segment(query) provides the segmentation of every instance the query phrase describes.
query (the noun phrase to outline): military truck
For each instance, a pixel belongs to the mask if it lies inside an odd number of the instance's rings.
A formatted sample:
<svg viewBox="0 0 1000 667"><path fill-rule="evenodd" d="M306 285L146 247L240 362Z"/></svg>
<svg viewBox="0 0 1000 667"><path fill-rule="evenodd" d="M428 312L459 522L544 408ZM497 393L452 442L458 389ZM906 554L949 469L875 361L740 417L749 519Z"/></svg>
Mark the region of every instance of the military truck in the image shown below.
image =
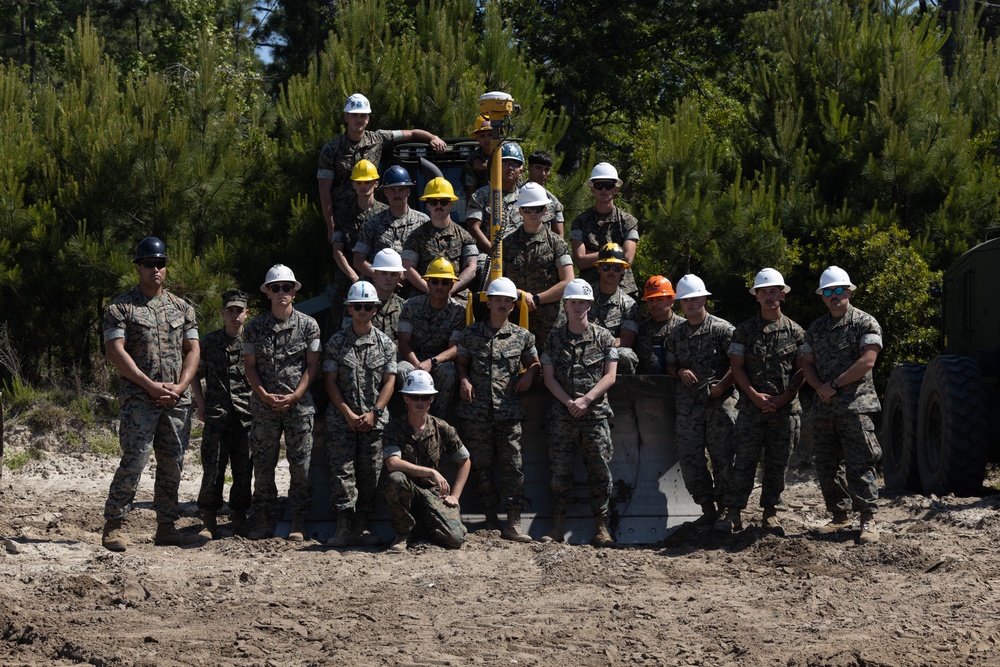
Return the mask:
<svg viewBox="0 0 1000 667"><path fill-rule="evenodd" d="M889 379L883 404L881 441L886 488L940 495L951 493L962 496L974 495L980 492L988 463L1000 461L1000 301L993 292L998 282L992 278L1000 275L1000 237L979 245L964 254L945 272L942 290L942 354L927 364L908 362L894 368Z"/></svg>

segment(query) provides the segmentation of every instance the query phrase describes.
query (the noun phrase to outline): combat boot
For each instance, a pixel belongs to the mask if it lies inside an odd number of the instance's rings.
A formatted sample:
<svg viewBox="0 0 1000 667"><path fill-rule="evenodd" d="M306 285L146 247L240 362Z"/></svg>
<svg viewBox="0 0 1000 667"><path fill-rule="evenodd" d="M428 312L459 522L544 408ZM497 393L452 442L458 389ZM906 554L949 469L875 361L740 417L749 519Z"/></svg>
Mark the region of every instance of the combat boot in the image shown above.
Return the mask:
<svg viewBox="0 0 1000 667"><path fill-rule="evenodd" d="M565 520L565 506L553 506L552 525L549 532L538 541L548 543L553 542L564 542L565 538L564 522Z"/></svg>
<svg viewBox="0 0 1000 667"><path fill-rule="evenodd" d="M291 527L287 540L291 542L300 542L304 541L306 530L305 523L306 525L305 514L300 513L292 514Z"/></svg>
<svg viewBox="0 0 1000 667"><path fill-rule="evenodd" d="M394 540L386 550L391 553L404 553L407 549L410 536L408 533L406 534L397 533Z"/></svg>
<svg viewBox="0 0 1000 667"><path fill-rule="evenodd" d="M351 513L348 511L342 511L337 513L337 522L335 534L326 542L326 546L331 547L342 548L349 545L351 537Z"/></svg>
<svg viewBox="0 0 1000 667"><path fill-rule="evenodd" d="M729 534L741 531L743 527L741 517L741 510L736 508L730 508L723 517L717 520L712 528L717 532L725 533Z"/></svg>
<svg viewBox="0 0 1000 667"><path fill-rule="evenodd" d="M122 523L122 519L108 519L105 523L102 535L102 546L110 551L117 552L125 552L127 548L128 544L121 531Z"/></svg>
<svg viewBox="0 0 1000 667"><path fill-rule="evenodd" d="M203 512L203 527L198 535L205 539L216 539L218 536L217 516L215 512L207 510Z"/></svg>
<svg viewBox="0 0 1000 667"><path fill-rule="evenodd" d="M173 521L159 522L153 540L155 546L185 546L197 543L203 539L198 536L192 536L182 533L176 529Z"/></svg>
<svg viewBox="0 0 1000 667"><path fill-rule="evenodd" d="M719 517L719 510L714 501L710 501L701 505L703 514L699 518L692 522L692 525L699 527L705 526L710 527L714 526L715 522Z"/></svg>
<svg viewBox="0 0 1000 667"><path fill-rule="evenodd" d="M367 514L363 513L355 513L353 538L356 543L362 546L377 546L382 544L382 540L368 529L367 522Z"/></svg>
<svg viewBox="0 0 1000 667"><path fill-rule="evenodd" d="M231 518L232 529L234 534L245 537L249 529L246 511L239 510L241 511L233 511Z"/></svg>
<svg viewBox="0 0 1000 667"><path fill-rule="evenodd" d="M501 530L500 522L498 514L494 509L490 508L485 511L485 530Z"/></svg>
<svg viewBox="0 0 1000 667"><path fill-rule="evenodd" d="M859 544L871 544L879 541L879 534L874 519L874 515L870 512L866 512L861 515L860 521L861 523L861 529L859 539Z"/></svg>
<svg viewBox="0 0 1000 667"><path fill-rule="evenodd" d="M269 539L274 537L274 527L271 522L267 510L262 511L255 511L253 526L245 537L251 540Z"/></svg>
<svg viewBox="0 0 1000 667"><path fill-rule="evenodd" d="M591 545L597 548L607 548L617 546L610 534L606 525L607 521L606 515L599 515L594 517L595 533L591 540Z"/></svg>
<svg viewBox="0 0 1000 667"><path fill-rule="evenodd" d="M778 536L785 536L785 531L777 517L777 507L768 507L764 509L762 520L762 526L764 530Z"/></svg>
<svg viewBox="0 0 1000 667"><path fill-rule="evenodd" d="M522 531L521 522L521 509L510 508L507 512L507 524L501 535L502 538L507 540L524 543L532 542L532 538Z"/></svg>
<svg viewBox="0 0 1000 667"><path fill-rule="evenodd" d="M851 520L847 511L843 510L836 510L833 514L832 520L826 524L816 529L816 532L823 534L830 534L849 529L851 526Z"/></svg>

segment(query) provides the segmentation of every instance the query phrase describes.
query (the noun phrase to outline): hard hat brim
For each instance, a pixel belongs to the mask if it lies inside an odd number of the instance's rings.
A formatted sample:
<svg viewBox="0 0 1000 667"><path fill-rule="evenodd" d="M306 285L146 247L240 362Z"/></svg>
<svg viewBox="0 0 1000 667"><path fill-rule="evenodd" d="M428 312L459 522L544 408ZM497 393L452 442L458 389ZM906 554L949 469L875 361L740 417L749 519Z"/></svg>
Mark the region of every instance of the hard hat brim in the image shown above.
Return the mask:
<svg viewBox="0 0 1000 667"><path fill-rule="evenodd" d="M613 179L607 178L588 178L585 182L586 187L592 187L594 181L609 181ZM616 187L620 187L623 185L623 181L620 179L615 179Z"/></svg>
<svg viewBox="0 0 1000 667"><path fill-rule="evenodd" d="M652 298L663 297L676 297L676 293L672 291L659 290L659 291L647 293L642 297L642 300L648 300Z"/></svg>
<svg viewBox="0 0 1000 667"><path fill-rule="evenodd" d="M674 300L682 300L692 298L703 297L711 296L712 293L706 290L698 291L682 295L676 295Z"/></svg>
<svg viewBox="0 0 1000 667"><path fill-rule="evenodd" d="M428 273L423 275L422 278L426 279L430 278L447 279L457 282L458 278L455 276L443 273Z"/></svg>
<svg viewBox="0 0 1000 667"><path fill-rule="evenodd" d="M822 286L815 291L815 294L822 295L822 290L839 287L844 287L848 289L852 292L857 291L857 286L849 282L834 282Z"/></svg>
<svg viewBox="0 0 1000 667"><path fill-rule="evenodd" d="M624 260L615 258L608 258L596 261L594 265L609 264L621 264L626 268L630 268L630 263Z"/></svg>
<svg viewBox="0 0 1000 667"><path fill-rule="evenodd" d="M451 201L458 201L459 198L453 194L449 195L448 193L442 193L438 194L426 194L422 195L419 199L421 201L425 201L429 199L447 199Z"/></svg>
<svg viewBox="0 0 1000 667"><path fill-rule="evenodd" d="M400 393L406 395L436 395L439 393L437 389L433 390L420 390L412 391L400 390Z"/></svg>
<svg viewBox="0 0 1000 667"><path fill-rule="evenodd" d="M759 285L755 285L748 290L751 295L756 295L756 291L759 289L778 286L783 288L783 293L787 294L791 291L791 287L783 283L772 282L774 283L767 283Z"/></svg>
<svg viewBox="0 0 1000 667"><path fill-rule="evenodd" d="M286 279L278 279L263 283L260 287L260 291L264 293L268 293L268 285L275 283L294 282L295 290L297 291L301 289L301 283L297 281L290 281Z"/></svg>

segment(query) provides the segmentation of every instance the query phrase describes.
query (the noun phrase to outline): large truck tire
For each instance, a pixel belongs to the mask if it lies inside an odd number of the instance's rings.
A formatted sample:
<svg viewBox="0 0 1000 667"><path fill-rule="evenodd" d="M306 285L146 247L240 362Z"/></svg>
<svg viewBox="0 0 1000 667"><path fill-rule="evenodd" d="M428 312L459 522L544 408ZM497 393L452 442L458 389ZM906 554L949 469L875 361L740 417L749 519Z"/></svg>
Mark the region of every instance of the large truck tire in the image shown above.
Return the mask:
<svg viewBox="0 0 1000 667"><path fill-rule="evenodd" d="M989 431L987 390L978 364L970 358L956 355L941 355L927 365L920 395L917 436L919 472L923 493L941 495L952 493L959 496L976 495L982 490L988 454Z"/></svg>
<svg viewBox="0 0 1000 667"><path fill-rule="evenodd" d="M927 366L923 363L907 362L894 367L889 379L883 403L881 442L883 454L882 461L886 490L917 492L922 490L918 463L917 438L918 408L922 384Z"/></svg>

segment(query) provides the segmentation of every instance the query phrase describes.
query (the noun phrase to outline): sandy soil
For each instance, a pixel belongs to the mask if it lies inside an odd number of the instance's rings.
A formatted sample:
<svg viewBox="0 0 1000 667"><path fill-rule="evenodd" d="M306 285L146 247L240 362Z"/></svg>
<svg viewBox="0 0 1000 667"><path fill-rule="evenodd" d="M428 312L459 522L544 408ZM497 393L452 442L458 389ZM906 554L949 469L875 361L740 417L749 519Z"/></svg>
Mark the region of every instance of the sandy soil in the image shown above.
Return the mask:
<svg viewBox="0 0 1000 667"><path fill-rule="evenodd" d="M336 551L312 542L294 545L277 538L256 543L232 536L197 547L153 547L150 474L145 475L137 506L125 525L132 545L125 554L111 554L100 547L101 508L117 460L96 455L50 453L16 472L3 472L0 510L0 665L470 665L1000 665L1000 496L967 499L902 496L884 498L879 516L883 539L876 545L857 546L856 532L820 538L808 532L826 520L817 485L808 478L792 484L785 497L790 510L781 516L789 534L782 539L759 531L759 511L748 512L746 531L729 537L683 525L656 547L597 550L588 546L513 544L488 531L475 532L459 552L420 543L401 556L372 550ZM201 470L192 456L185 472L181 500L194 500ZM200 524L192 501L181 525L194 532Z"/></svg>

